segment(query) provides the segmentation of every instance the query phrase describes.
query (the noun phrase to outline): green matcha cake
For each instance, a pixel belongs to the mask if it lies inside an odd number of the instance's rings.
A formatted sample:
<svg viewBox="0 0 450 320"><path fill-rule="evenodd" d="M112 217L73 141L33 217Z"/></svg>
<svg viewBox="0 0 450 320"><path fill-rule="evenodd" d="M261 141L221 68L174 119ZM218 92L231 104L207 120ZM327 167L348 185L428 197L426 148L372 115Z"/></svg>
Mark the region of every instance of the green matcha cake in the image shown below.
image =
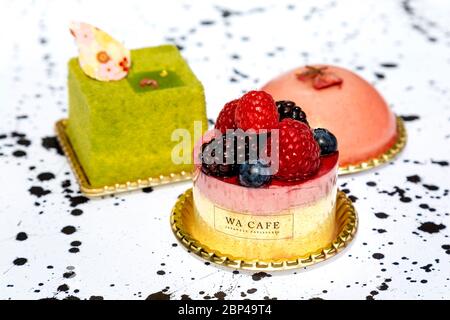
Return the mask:
<svg viewBox="0 0 450 320"><path fill-rule="evenodd" d="M203 130L207 129L207 122L203 87L184 60L175 46L165 45L162 46L131 50L131 66L126 77L117 81L98 81L87 76L81 68L77 58L70 59L68 66L69 117L67 127L67 135L92 187L98 187L186 171L192 171L192 164L174 164L171 157L172 149L180 142L172 141L171 136L175 129L184 128L190 132L192 146L194 142L194 121L201 121Z"/></svg>

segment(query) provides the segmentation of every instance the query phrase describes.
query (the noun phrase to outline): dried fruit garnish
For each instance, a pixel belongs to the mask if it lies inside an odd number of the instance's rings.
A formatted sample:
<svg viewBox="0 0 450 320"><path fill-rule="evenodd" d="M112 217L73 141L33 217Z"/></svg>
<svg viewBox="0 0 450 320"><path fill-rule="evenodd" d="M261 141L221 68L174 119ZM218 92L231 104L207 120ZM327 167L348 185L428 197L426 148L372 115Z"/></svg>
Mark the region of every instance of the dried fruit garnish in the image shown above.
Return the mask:
<svg viewBox="0 0 450 320"><path fill-rule="evenodd" d="M311 79L312 81L313 88L318 90L330 87L336 85L340 85L343 83L343 79L338 76L334 72L327 71L328 67L324 66L322 67L306 66L306 70L300 73L295 74L300 81L306 81Z"/></svg>
<svg viewBox="0 0 450 320"><path fill-rule="evenodd" d="M298 79L302 81L306 81L308 79L312 79L316 77L318 75L324 72L328 67L325 66L321 67L305 66L306 70L300 73L297 73L296 75Z"/></svg>
<svg viewBox="0 0 450 320"><path fill-rule="evenodd" d="M159 87L159 85L157 81L156 80L147 78L143 78L139 83L140 87L144 88L145 87L150 87L155 89Z"/></svg>

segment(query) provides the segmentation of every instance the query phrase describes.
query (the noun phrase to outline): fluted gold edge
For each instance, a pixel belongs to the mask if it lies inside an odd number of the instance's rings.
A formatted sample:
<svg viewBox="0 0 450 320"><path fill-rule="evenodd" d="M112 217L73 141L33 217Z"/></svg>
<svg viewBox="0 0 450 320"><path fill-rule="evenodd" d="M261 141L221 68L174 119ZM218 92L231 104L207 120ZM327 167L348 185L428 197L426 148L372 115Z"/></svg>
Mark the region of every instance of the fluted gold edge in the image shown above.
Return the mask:
<svg viewBox="0 0 450 320"><path fill-rule="evenodd" d="M406 144L407 140L407 134L403 119L399 115L396 118L397 133L397 137L396 141L393 146L384 153L379 156L369 160L355 164L348 165L339 167L338 174L343 175L355 173L372 169L389 162L395 158L404 148Z"/></svg>
<svg viewBox="0 0 450 320"><path fill-rule="evenodd" d="M62 119L56 122L55 127L56 135L64 154L68 160L80 187L80 191L87 197L98 197L113 194L127 192L144 188L151 187L178 182L183 181L191 180L192 174L188 172L184 171L172 173L169 175L162 175L155 177L150 177L122 183L118 183L101 187L93 187L90 183L78 158L75 152L66 133L67 119Z"/></svg>
<svg viewBox="0 0 450 320"><path fill-rule="evenodd" d="M353 239L356 233L358 225L358 220L357 213L351 201L343 192L339 191L337 195L336 208L336 225L338 229L337 236L334 241L327 246L318 250L315 252L306 256L300 256L294 259L290 259L273 261L241 260L237 260L210 250L204 245L191 237L185 230L183 226L183 212L190 211L192 214L193 206L192 187L182 194L178 199L172 211L170 219L171 227L174 234L178 240L186 249L207 261L220 265L236 269L240 269L256 271L277 271L294 269L309 266L321 262L334 256L343 250Z"/></svg>

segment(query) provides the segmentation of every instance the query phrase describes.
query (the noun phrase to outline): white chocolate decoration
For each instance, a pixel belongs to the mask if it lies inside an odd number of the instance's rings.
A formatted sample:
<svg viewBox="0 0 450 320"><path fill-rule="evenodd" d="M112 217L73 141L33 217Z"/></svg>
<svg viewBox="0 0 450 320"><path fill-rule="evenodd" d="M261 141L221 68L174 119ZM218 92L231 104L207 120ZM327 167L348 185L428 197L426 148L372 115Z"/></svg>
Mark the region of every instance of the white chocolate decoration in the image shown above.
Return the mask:
<svg viewBox="0 0 450 320"><path fill-rule="evenodd" d="M122 79L127 76L131 64L130 51L119 42L103 31L87 23L71 22L70 31L74 37L78 46L79 52L79 63L81 68L86 75L94 79L101 81L114 81Z"/></svg>

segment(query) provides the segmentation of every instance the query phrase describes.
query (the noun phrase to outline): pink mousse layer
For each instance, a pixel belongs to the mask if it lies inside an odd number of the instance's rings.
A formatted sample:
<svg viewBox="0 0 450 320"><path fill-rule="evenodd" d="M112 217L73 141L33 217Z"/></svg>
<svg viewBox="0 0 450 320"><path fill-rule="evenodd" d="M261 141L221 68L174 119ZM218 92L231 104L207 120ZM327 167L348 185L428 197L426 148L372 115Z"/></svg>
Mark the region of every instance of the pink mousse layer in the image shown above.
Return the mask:
<svg viewBox="0 0 450 320"><path fill-rule="evenodd" d="M334 154L321 159L321 166L317 174L305 182L289 183L275 180L268 186L260 188L249 188L241 186L237 184L236 178L224 180L209 176L202 172L200 167L196 166L196 172L194 176L194 188L198 188L201 193L211 201L219 206L232 211L243 213L248 213L253 215L264 214L274 214L287 209L306 205L310 205L328 195L334 189L336 182L339 153Z"/></svg>
<svg viewBox="0 0 450 320"><path fill-rule="evenodd" d="M306 112L310 125L315 128L320 127L328 129L335 134L339 142L340 160L340 165L356 164L380 155L386 151L394 144L396 137L396 122L395 117L383 98L372 85L351 71L333 66L328 66L327 70L333 72L343 79L342 85L319 90L314 89L310 81L301 81L297 79L296 73L304 71L306 68L298 68L290 71L270 81L261 89L272 95L275 100L293 100Z"/></svg>

